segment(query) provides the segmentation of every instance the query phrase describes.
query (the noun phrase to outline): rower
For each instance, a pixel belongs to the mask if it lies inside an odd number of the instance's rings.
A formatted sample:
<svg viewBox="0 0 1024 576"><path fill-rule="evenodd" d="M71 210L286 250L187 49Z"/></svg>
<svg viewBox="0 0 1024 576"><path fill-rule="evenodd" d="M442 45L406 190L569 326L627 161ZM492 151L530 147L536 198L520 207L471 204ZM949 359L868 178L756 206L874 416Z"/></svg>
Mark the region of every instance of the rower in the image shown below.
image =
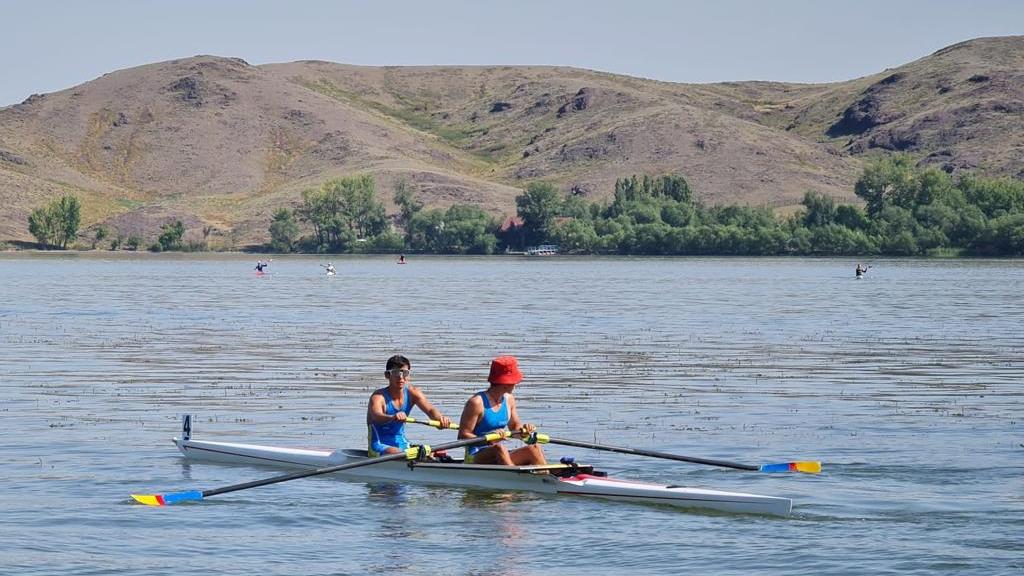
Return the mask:
<svg viewBox="0 0 1024 576"><path fill-rule="evenodd" d="M384 374L389 386L374 391L369 400L367 411L368 443L368 456L373 457L405 451L410 445L404 434L405 421L413 407L418 407L432 419L438 422L442 430L448 428L451 423L450 419L432 405L421 390L409 384L411 373L411 363L404 355L394 355L387 360Z"/></svg>
<svg viewBox="0 0 1024 576"><path fill-rule="evenodd" d="M495 431L507 428L525 438L537 429L533 424L522 423L517 412L513 388L524 379L514 356L499 356L492 361L488 381L490 385L488 389L477 393L466 402L460 420L458 437L462 439L482 436ZM509 465L544 465L546 462L542 447L535 443L510 451L500 442L489 446L475 445L466 448L465 463Z"/></svg>

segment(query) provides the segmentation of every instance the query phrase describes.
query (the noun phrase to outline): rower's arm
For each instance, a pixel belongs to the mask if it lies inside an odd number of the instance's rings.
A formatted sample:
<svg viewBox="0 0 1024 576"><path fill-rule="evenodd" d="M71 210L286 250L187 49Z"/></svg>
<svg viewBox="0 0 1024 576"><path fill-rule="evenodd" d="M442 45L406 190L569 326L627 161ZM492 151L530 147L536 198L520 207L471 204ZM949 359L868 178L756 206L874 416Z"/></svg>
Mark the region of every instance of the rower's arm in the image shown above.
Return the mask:
<svg viewBox="0 0 1024 576"><path fill-rule="evenodd" d="M527 433L534 431L536 427L531 424L522 422L518 414L514 397L511 395L506 396L506 402L508 402L509 412L509 416L508 429L512 432L514 437L524 430Z"/></svg>
<svg viewBox="0 0 1024 576"><path fill-rule="evenodd" d="M475 438L476 436L473 431L477 425L482 415L483 406L478 396L475 395L467 401L460 418L458 437L460 439Z"/></svg>
<svg viewBox="0 0 1024 576"><path fill-rule="evenodd" d="M441 422L441 428L448 428L450 421L442 412L430 403L421 389L415 388L410 388L410 394L415 405L419 408L432 419Z"/></svg>
<svg viewBox="0 0 1024 576"><path fill-rule="evenodd" d="M386 414L384 400L382 395L376 393L371 396L368 404L367 415L369 420L376 424L385 424L394 420L396 418Z"/></svg>

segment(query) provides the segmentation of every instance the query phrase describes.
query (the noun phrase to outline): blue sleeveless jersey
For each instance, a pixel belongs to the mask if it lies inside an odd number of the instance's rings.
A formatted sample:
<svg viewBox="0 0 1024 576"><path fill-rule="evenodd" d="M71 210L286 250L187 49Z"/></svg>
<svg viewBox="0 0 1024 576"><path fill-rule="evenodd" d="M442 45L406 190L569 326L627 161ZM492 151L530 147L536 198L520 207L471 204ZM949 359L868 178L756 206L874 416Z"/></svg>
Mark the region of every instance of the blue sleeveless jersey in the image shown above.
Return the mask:
<svg viewBox="0 0 1024 576"><path fill-rule="evenodd" d="M404 434L404 422L392 421L382 424L373 423L368 417L368 452L371 457L383 455L388 447L395 447L403 450L409 447L409 443ZM403 389L402 405L398 407L394 405L390 396L387 392L387 388L378 389L374 394L381 394L385 400L385 413L391 417L401 411L409 415L412 408L408 389Z"/></svg>
<svg viewBox="0 0 1024 576"><path fill-rule="evenodd" d="M504 429L507 427L509 419L508 407L508 403L503 395L501 407L496 411L492 410L490 402L486 392L482 391L478 393L482 400L484 409L482 418L472 432L478 437L483 436L493 431ZM471 457L477 452L487 447L487 444L468 446L466 449L466 456Z"/></svg>

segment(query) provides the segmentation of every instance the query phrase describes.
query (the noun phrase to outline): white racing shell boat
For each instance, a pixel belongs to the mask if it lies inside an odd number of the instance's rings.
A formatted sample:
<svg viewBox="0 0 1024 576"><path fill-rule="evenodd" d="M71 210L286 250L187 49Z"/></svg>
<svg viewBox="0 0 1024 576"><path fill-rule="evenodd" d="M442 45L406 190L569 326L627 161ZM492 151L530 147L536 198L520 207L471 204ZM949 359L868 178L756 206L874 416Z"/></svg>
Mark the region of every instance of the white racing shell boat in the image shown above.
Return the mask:
<svg viewBox="0 0 1024 576"><path fill-rule="evenodd" d="M650 483L632 480L612 478L588 465L564 463L535 466L510 466L465 464L460 461L409 460L384 462L337 472L332 475L351 478L504 490L522 490L554 495L563 494L632 502L670 505L682 508L703 509L735 513L763 514L785 516L791 512L791 499L754 494ZM299 469L306 468L323 468L368 459L366 450L344 449L289 448L260 445L197 440L191 439L186 431L182 438L173 438L174 442L187 459Z"/></svg>

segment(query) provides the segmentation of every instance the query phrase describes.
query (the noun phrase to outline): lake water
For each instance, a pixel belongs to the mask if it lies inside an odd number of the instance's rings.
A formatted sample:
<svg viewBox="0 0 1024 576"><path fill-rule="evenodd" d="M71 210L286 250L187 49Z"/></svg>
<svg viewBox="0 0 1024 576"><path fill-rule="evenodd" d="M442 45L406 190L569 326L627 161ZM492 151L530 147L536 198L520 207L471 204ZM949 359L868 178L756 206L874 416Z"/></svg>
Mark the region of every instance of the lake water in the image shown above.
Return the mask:
<svg viewBox="0 0 1024 576"><path fill-rule="evenodd" d="M254 275L255 258L241 255L3 254L0 265L0 574L476 574L1018 574L1024 572L1024 269L1023 261L875 260L865 280L854 280L852 259L419 257L397 267L393 257L334 257L337 277L321 275L327 258L277 256L265 276ZM446 413L456 418L469 394L484 387L490 357L515 353L527 377L516 391L521 415L553 436L757 464L795 459L822 460L824 474L763 474L548 445L549 460L568 454L625 477L790 497L795 509L790 518L684 512L671 508L532 494L352 482L324 476L215 496L202 503L155 509L131 503L128 494L214 488L278 474L265 468L183 462L171 442L183 413L192 413L196 438L302 446L363 447L365 401L383 381L384 360L395 352L412 358L414 379ZM411 439L437 444L454 439L454 433L410 426Z"/></svg>

